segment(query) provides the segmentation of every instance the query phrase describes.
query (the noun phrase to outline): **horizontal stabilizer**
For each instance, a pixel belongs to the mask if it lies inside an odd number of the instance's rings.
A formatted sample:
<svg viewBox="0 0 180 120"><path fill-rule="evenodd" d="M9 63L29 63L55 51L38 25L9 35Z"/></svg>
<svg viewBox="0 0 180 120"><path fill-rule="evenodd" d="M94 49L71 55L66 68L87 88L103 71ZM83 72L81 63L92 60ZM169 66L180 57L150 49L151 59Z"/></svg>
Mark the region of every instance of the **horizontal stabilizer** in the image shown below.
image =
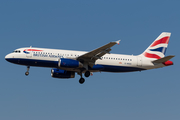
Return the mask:
<svg viewBox="0 0 180 120"><path fill-rule="evenodd" d="M159 59L151 62L155 63L163 63L169 60L174 57L176 56L173 55L169 55L171 56L167 56L163 58L162 58Z"/></svg>

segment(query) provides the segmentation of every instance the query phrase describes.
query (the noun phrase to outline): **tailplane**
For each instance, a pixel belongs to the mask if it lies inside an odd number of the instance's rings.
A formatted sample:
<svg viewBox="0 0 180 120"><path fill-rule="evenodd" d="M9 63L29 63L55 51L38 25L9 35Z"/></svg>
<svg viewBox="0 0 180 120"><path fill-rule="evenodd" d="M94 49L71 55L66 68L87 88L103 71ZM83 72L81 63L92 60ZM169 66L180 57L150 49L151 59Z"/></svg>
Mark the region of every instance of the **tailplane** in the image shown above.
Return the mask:
<svg viewBox="0 0 180 120"><path fill-rule="evenodd" d="M171 56L167 56L163 58L161 58L157 60L152 61L152 63L164 63L168 61L172 58L176 56L173 55L169 55Z"/></svg>
<svg viewBox="0 0 180 120"><path fill-rule="evenodd" d="M164 58L165 56L166 50L168 46L169 41L171 34L172 33L166 32L162 32L149 47L140 55L143 56L147 58L157 59Z"/></svg>
<svg viewBox="0 0 180 120"><path fill-rule="evenodd" d="M168 61L172 58L176 56L173 55L169 55L171 56L167 56L163 58L161 58L157 60L152 61L152 63L157 64L162 63L166 66L174 65L173 64L173 62L172 61Z"/></svg>

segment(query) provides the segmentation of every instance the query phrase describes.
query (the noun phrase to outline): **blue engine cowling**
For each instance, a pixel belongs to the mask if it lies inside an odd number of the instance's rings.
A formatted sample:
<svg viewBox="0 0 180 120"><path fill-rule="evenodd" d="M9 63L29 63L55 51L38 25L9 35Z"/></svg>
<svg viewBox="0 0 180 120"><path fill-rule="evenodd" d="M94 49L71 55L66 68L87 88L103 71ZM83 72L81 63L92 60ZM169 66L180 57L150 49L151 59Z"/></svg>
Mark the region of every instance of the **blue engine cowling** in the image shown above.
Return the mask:
<svg viewBox="0 0 180 120"><path fill-rule="evenodd" d="M59 69L51 69L51 76L55 78L74 78L75 76L75 72L71 71L67 71Z"/></svg>
<svg viewBox="0 0 180 120"><path fill-rule="evenodd" d="M62 59L59 59L58 67L63 67L72 68L83 67L83 64L76 60L64 58L60 58Z"/></svg>

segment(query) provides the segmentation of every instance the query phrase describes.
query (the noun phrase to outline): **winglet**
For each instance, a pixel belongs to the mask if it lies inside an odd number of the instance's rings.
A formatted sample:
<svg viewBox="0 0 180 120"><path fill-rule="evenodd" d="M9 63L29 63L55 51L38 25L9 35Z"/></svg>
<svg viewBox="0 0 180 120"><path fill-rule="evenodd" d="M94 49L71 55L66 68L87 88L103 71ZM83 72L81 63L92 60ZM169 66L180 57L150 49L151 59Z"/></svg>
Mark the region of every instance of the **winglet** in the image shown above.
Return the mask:
<svg viewBox="0 0 180 120"><path fill-rule="evenodd" d="M118 44L119 46L119 42L122 40L119 40L115 42Z"/></svg>

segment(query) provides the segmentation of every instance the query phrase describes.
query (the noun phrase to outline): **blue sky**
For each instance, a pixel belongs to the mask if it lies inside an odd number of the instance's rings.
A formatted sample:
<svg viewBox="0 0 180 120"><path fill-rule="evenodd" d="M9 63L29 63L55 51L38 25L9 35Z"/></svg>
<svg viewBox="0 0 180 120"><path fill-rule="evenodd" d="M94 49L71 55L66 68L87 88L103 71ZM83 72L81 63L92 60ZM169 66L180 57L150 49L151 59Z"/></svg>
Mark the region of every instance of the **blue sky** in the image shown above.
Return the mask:
<svg viewBox="0 0 180 120"><path fill-rule="evenodd" d="M0 1L0 38L1 42L0 47L1 54L0 85L0 119L5 120L50 120L57 120L61 119L66 120L90 120L95 119L112 120L117 120L121 119L126 120L170 120L179 120L180 103L179 58L179 38L180 22L179 6L180 2L175 0L153 0L149 1L145 0L135 0L122 1L116 0L112 1L104 0L93 0L89 1L83 0L66 0L62 1L34 0L29 1L25 0L19 0L15 1ZM177 55L171 60L175 63L173 66L141 72L123 73L95 73L92 77L86 78L86 82L81 86L78 81L80 77L77 75L74 79L63 80L50 77L50 68L43 68L31 67L29 77L25 76L26 67L9 63L4 59L5 55L11 52L16 48L32 46L37 47L90 51L107 43L121 39L120 45L115 45L112 49L111 53L137 55L143 52L161 32L170 32L172 33L166 55Z"/></svg>

